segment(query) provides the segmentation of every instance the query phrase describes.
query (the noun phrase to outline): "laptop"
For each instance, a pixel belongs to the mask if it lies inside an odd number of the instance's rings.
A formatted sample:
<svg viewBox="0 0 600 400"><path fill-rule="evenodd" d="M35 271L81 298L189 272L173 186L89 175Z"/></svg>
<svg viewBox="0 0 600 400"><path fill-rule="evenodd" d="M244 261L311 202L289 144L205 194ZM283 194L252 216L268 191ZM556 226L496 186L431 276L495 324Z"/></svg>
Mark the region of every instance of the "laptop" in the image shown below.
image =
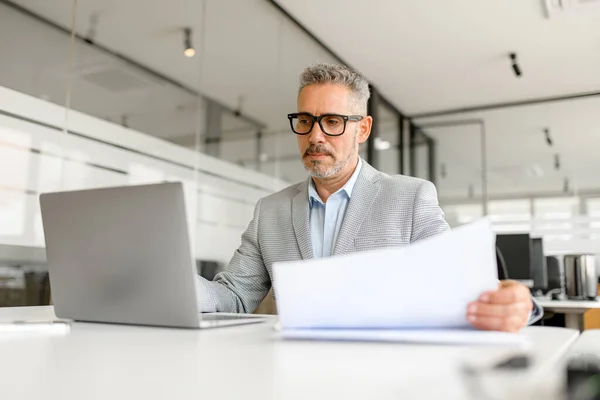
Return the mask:
<svg viewBox="0 0 600 400"><path fill-rule="evenodd" d="M40 194L40 200L52 297L57 317L80 321L190 328L204 328L261 322L266 319L260 316L216 313L203 314L199 308L200 288L196 281L196 270L191 244L182 182L156 184Z"/></svg>

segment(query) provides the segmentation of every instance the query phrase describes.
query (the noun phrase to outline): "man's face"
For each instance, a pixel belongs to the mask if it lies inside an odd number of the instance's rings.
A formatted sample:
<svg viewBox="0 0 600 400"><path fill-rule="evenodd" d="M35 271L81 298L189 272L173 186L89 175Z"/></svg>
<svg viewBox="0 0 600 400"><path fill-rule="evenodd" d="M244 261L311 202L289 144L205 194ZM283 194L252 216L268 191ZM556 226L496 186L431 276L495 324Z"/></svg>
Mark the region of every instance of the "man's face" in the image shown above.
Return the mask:
<svg viewBox="0 0 600 400"><path fill-rule="evenodd" d="M324 133L318 123L315 123L310 133L305 135L297 135L298 145L304 167L311 175L317 178L330 178L345 173L348 168L352 168L355 164L351 161L355 160L358 154L358 145L366 140L370 134L371 121L370 117L359 121L347 121L344 134L337 136L329 136ZM310 85L302 89L298 97L298 112L310 114L317 117L326 114L354 115L358 114L356 109L353 105L350 97L351 91L342 85L328 84L320 84L316 85ZM323 121L324 127L328 129L325 121Z"/></svg>

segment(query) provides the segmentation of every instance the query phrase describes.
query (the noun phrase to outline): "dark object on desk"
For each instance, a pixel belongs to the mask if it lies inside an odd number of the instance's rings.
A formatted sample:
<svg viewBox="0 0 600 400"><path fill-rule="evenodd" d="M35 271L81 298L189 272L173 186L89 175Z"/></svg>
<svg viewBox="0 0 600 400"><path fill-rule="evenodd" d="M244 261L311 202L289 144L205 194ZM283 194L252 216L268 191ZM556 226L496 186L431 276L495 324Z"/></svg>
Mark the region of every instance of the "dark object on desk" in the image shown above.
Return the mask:
<svg viewBox="0 0 600 400"><path fill-rule="evenodd" d="M500 362L494 366L494 369L506 370L507 369L511 370L514 369L523 369L527 368L532 364L530 359L527 355L521 354L520 355L516 355L509 358Z"/></svg>
<svg viewBox="0 0 600 400"><path fill-rule="evenodd" d="M544 254L543 239L541 238L532 238L530 246L530 262L532 277L534 282L533 289L535 291L540 291L545 292L548 288L548 279L546 259Z"/></svg>
<svg viewBox="0 0 600 400"><path fill-rule="evenodd" d="M508 274L505 260L502 253L500 249L496 246L496 255L497 267L498 279L503 280L508 279Z"/></svg>
<svg viewBox="0 0 600 400"><path fill-rule="evenodd" d="M547 274L548 282L548 290L564 289L564 268L562 264L559 259L555 256L547 256L546 259Z"/></svg>
<svg viewBox="0 0 600 400"><path fill-rule="evenodd" d="M598 276L596 268L596 259L594 255L584 254L572 254L564 256L565 276L565 283L566 293L569 299L582 300L595 300L598 294Z"/></svg>
<svg viewBox="0 0 600 400"><path fill-rule="evenodd" d="M556 300L561 301L568 300L568 298L566 294L565 295L564 290L559 290L561 291L556 291L552 292L550 297L552 301L553 300Z"/></svg>
<svg viewBox="0 0 600 400"><path fill-rule="evenodd" d="M497 251L502 255L505 262L506 275L503 279L511 279L521 281L527 281L532 290L544 292L547 288L548 284L546 262L543 251L543 243L541 238L530 238L529 234L504 234L497 236Z"/></svg>
<svg viewBox="0 0 600 400"><path fill-rule="evenodd" d="M525 280L531 280L532 278L530 263L530 238L528 234L503 234L497 236L496 242L497 246L505 261L507 275L504 279Z"/></svg>
<svg viewBox="0 0 600 400"><path fill-rule="evenodd" d="M527 355L523 354L515 354L494 364L485 366L469 364L463 364L460 370L462 376L465 382L467 390L469 394L469 398L478 399L495 399L494 393L490 392L488 386L483 384L483 380L486 375L494 375L499 372L510 371L513 373L529 368L531 361Z"/></svg>
<svg viewBox="0 0 600 400"><path fill-rule="evenodd" d="M600 400L600 358L594 354L581 353L570 358L567 364L567 399L572 400Z"/></svg>

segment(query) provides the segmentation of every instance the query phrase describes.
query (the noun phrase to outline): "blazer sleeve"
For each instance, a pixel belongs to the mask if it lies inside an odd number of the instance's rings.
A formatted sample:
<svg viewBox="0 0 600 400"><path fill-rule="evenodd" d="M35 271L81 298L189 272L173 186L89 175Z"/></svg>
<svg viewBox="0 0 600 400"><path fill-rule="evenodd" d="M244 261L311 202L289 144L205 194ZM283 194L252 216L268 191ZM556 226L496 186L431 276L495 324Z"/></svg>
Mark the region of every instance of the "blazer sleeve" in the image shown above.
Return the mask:
<svg viewBox="0 0 600 400"><path fill-rule="evenodd" d="M444 214L438 203L437 192L435 186L430 181L422 181L415 193L413 212L411 239L411 243L433 236L443 233L451 229L446 221Z"/></svg>
<svg viewBox="0 0 600 400"><path fill-rule="evenodd" d="M201 303L199 308L205 312L252 313L264 298L271 287L271 282L269 274L264 264L258 240L258 230L260 215L260 200L256 205L253 218L246 230L242 235L240 247L236 250L230 262L223 272L216 275L213 281L208 281L202 277L198 277Z"/></svg>

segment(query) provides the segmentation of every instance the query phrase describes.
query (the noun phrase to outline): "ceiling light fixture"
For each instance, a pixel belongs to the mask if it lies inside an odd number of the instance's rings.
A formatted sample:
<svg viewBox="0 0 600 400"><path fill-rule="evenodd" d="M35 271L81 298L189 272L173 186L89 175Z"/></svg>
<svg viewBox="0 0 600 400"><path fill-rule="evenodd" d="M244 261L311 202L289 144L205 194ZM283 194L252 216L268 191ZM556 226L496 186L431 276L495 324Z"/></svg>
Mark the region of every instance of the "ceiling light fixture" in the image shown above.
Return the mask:
<svg viewBox="0 0 600 400"><path fill-rule="evenodd" d="M532 176L535 177L539 178L544 176L544 172L542 168L537 164L533 164L532 166L531 164L530 171Z"/></svg>
<svg viewBox="0 0 600 400"><path fill-rule="evenodd" d="M442 178L446 178L447 174L447 170L446 165L445 163L442 163L440 169L440 174Z"/></svg>
<svg viewBox="0 0 600 400"><path fill-rule="evenodd" d="M550 131L549 128L545 128L544 131L545 138L548 145L551 147L553 146L553 141L550 135Z"/></svg>
<svg viewBox="0 0 600 400"><path fill-rule="evenodd" d="M563 192L565 193L569 193L570 191L570 181L568 177L567 176L564 180L563 185Z"/></svg>
<svg viewBox="0 0 600 400"><path fill-rule="evenodd" d="M559 154L555 154L554 157L554 166L555 170L559 171L561 166L560 162L560 158Z"/></svg>
<svg viewBox="0 0 600 400"><path fill-rule="evenodd" d="M512 66L513 71L517 77L521 77L522 76L522 72L517 60L517 54L515 53L510 53L511 66Z"/></svg>
<svg viewBox="0 0 600 400"><path fill-rule="evenodd" d="M391 145L391 143L376 136L374 144L375 149L381 151L390 149Z"/></svg>
<svg viewBox="0 0 600 400"><path fill-rule="evenodd" d="M191 42L191 35L192 33L191 28L187 27L185 28L184 29L184 55L189 58L194 57L194 56L196 52Z"/></svg>
<svg viewBox="0 0 600 400"><path fill-rule="evenodd" d="M91 45L95 44L95 38L97 34L97 29L99 18L97 13L92 13L90 16L89 24L89 28L87 33L84 39L84 41Z"/></svg>

